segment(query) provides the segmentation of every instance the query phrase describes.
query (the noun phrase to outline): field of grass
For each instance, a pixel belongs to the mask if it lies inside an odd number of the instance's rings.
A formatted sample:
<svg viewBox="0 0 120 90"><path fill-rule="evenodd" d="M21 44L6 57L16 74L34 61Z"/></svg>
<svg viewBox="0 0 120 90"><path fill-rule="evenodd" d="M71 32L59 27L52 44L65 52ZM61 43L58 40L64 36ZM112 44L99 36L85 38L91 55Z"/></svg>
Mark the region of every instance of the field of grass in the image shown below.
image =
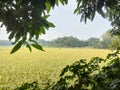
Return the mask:
<svg viewBox="0 0 120 90"><path fill-rule="evenodd" d="M111 51L107 50L99 49L79 48L60 48L62 49L56 48L44 48L45 50L45 52L34 49L32 49L34 50L30 53L28 49L24 48L20 49L19 51L14 54L9 54L11 49L10 47L0 47L0 90L12 90L17 87L26 82L30 82L38 80L40 84L41 83L48 82L45 80L51 79L53 82L57 80L59 76L60 72L62 68L69 64L71 64L75 61L79 60L83 58L84 59L88 59L88 60L94 56L98 56L103 58L107 57L105 56Z"/></svg>

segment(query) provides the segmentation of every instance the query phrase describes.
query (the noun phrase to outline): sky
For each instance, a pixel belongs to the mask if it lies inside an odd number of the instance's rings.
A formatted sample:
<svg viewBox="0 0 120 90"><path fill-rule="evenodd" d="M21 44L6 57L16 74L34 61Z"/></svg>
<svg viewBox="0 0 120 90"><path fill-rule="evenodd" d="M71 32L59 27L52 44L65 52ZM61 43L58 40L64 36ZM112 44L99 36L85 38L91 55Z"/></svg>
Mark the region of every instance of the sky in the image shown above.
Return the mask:
<svg viewBox="0 0 120 90"><path fill-rule="evenodd" d="M75 0L69 0L69 1L68 5L65 6L59 5L59 7L55 7L52 11L51 9L50 15L51 15L48 20L53 23L54 23L56 27L55 28L51 28L48 30L47 30L45 35L40 36L40 39L51 40L55 39L59 37L69 36L73 36L81 40L86 40L91 37L93 37L100 38L102 35L103 34L109 29L111 29L111 27L110 22L106 19L104 19L99 15L97 13L95 18L92 22L90 21L89 21L85 24L84 22L80 22L80 16L74 14L74 10L76 6L76 4ZM8 36L8 34L6 34L6 32L5 27L1 28L0 29L0 41L1 39L3 40L7 40Z"/></svg>

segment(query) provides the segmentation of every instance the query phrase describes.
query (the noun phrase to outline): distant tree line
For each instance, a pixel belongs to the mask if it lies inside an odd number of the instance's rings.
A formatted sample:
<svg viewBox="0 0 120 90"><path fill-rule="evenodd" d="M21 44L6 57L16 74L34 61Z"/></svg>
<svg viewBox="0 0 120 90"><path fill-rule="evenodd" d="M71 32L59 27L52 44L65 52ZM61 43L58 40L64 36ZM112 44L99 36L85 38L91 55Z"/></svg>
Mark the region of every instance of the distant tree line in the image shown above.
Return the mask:
<svg viewBox="0 0 120 90"><path fill-rule="evenodd" d="M63 36L65 37L60 37L56 39L51 41L47 41L39 39L38 42L39 43L44 46L57 47L61 48L62 47L69 47L73 48L78 47L88 47L99 48L103 48L99 46L101 41L100 40L99 38L92 37L87 40L79 40L78 38L71 36Z"/></svg>
<svg viewBox="0 0 120 90"><path fill-rule="evenodd" d="M72 36L68 36L60 37L56 39L49 41L47 41L43 39L39 39L38 42L40 44L43 46L52 47L60 47L58 48L67 47L73 48L78 47L88 47L95 48L110 49L108 48L113 49L115 49L120 46L120 37L118 36L112 36L110 32L110 30L108 30L108 31L104 33L101 37L102 38L98 38L92 37L86 40L80 40L77 38ZM6 40L0 40L0 46L9 46L11 45L10 41Z"/></svg>
<svg viewBox="0 0 120 90"><path fill-rule="evenodd" d="M99 42L99 38L91 38L87 40L79 40L79 39L77 39L76 37L70 36L68 38L66 35L65 37L60 37L56 39L51 42L50 45L55 47L71 47L72 48L72 47L88 47L88 46L91 46L91 47L96 47L95 44L97 44ZM92 42L91 41L92 41ZM93 44L94 43L94 44ZM94 45L94 46L93 46Z"/></svg>
<svg viewBox="0 0 120 90"><path fill-rule="evenodd" d="M80 40L77 38L72 36L68 36L60 37L56 39L51 41L39 40L37 41L44 46L59 47L59 48L64 47L72 47L70 48L75 47L90 47L95 48L110 49L115 49L119 47L120 45L120 37L118 36L112 36L110 32L110 30L108 30L108 31L104 33L101 37L102 38L98 38L92 37L86 40Z"/></svg>

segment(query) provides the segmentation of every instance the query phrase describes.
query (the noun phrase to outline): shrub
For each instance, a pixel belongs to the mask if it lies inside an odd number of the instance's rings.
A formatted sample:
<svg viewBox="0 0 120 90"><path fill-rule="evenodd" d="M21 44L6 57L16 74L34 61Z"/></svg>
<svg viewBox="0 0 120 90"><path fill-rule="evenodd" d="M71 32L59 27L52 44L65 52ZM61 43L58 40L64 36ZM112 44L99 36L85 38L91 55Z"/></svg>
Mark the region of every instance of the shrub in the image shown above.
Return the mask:
<svg viewBox="0 0 120 90"><path fill-rule="evenodd" d="M82 59L79 61L77 61L71 65L67 65L61 72L59 81L53 86L53 90L120 90L120 57L119 59L120 48L119 48L114 52L112 53L107 55L106 59L104 59L97 57L92 58L88 63L86 59ZM104 64L105 63L107 64ZM105 65L102 65L103 64Z"/></svg>

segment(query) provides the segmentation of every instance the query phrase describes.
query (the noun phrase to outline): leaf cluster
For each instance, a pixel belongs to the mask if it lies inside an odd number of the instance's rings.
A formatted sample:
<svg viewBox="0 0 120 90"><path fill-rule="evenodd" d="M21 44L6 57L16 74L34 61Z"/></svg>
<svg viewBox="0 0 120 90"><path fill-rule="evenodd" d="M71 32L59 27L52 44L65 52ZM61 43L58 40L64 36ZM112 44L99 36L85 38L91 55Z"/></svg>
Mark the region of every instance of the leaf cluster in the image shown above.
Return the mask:
<svg viewBox="0 0 120 90"><path fill-rule="evenodd" d="M85 21L86 24L87 19L91 20L91 22L94 18L97 12L98 13L103 17L105 18L108 17L109 19L114 21L118 16L119 18L120 3L120 1L118 0L77 0L77 7L74 12L76 14L82 15L81 16L81 21ZM119 22L118 19L117 21Z"/></svg>
<svg viewBox="0 0 120 90"><path fill-rule="evenodd" d="M32 90L40 90L40 86L39 88L38 83L39 82L35 81L31 83L28 83L28 82L24 84L19 87L18 87L15 89L13 90L29 90L27 89Z"/></svg>
<svg viewBox="0 0 120 90"><path fill-rule="evenodd" d="M51 89L53 85L53 84L51 80L52 79L47 79L46 81L41 83L41 85L37 82L39 81L34 81L29 83L29 82L24 83L20 86L14 89L15 90L53 90Z"/></svg>
<svg viewBox="0 0 120 90"><path fill-rule="evenodd" d="M59 2L63 4L63 5L68 3L67 2L68 0L35 0L0 0L0 22L2 22L1 28L4 25L6 28L8 34L9 32L9 40L13 41L12 45L13 44L15 44L15 46L11 52L12 53L14 53L16 51L24 44L31 50L31 45L28 43L34 38L38 39L41 34L45 34L46 30L47 30L51 27L55 27L53 23L52 23L47 20L50 15L49 16L50 9L55 7L56 4L58 7ZM32 42L33 44L32 46L40 49L42 47L39 45L33 45L37 43Z"/></svg>
<svg viewBox="0 0 120 90"><path fill-rule="evenodd" d="M120 0L77 0L77 7L74 12L76 14L80 15L81 17L81 21L84 21L86 24L87 20L89 20L93 21L96 14L96 13L100 14L103 18L106 18L110 21L113 28L112 29L112 34L115 35L120 35Z"/></svg>
<svg viewBox="0 0 120 90"><path fill-rule="evenodd" d="M107 55L106 59L104 59L97 57L93 57L89 62L84 59L79 60L81 61L77 61L71 65L67 65L61 72L59 81L54 85L53 90L119 90L120 88L120 60L119 56L120 52L120 48L119 48L114 52L112 53ZM107 64L104 64L105 63ZM103 64L105 65L102 65Z"/></svg>

